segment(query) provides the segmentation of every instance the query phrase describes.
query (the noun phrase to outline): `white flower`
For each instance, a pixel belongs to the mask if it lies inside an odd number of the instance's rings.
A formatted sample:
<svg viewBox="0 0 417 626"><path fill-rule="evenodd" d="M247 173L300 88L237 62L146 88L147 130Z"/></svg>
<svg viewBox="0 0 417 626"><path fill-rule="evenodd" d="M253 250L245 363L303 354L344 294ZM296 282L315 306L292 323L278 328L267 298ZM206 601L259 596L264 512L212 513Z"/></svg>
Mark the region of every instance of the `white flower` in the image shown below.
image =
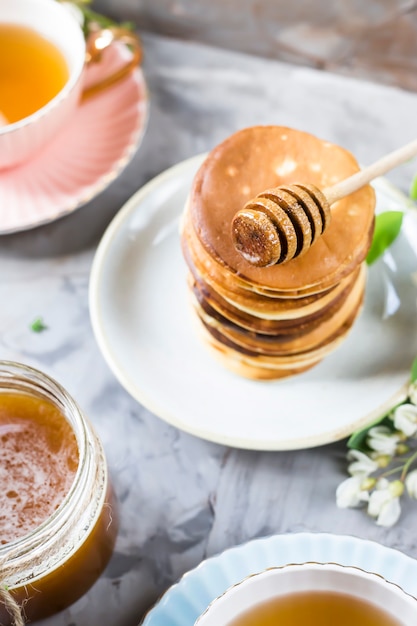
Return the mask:
<svg viewBox="0 0 417 626"><path fill-rule="evenodd" d="M404 403L396 408L394 412L393 419L395 427L409 437L413 435L417 432L417 408L414 404Z"/></svg>
<svg viewBox="0 0 417 626"><path fill-rule="evenodd" d="M368 509L368 514L373 517L377 518L376 521L377 525L388 527L392 526L398 521L401 512L400 497L404 490L404 486L402 482L398 480L391 482L383 478L378 481L375 489L371 494L369 498Z"/></svg>
<svg viewBox="0 0 417 626"><path fill-rule="evenodd" d="M378 452L391 455L395 453L397 445L400 440L400 436L397 434L392 432L388 427L382 426L374 426L369 431L367 441L369 447Z"/></svg>
<svg viewBox="0 0 417 626"><path fill-rule="evenodd" d="M359 475L355 475L345 480L337 486L336 495L336 503L339 508L357 507L358 506L369 499L369 495L368 491L362 489L363 476Z"/></svg>
<svg viewBox="0 0 417 626"><path fill-rule="evenodd" d="M415 381L409 385L408 394L411 403L415 405L417 405L417 381Z"/></svg>
<svg viewBox="0 0 417 626"><path fill-rule="evenodd" d="M76 5L69 1L61 1L62 6L70 13L72 14L72 15L79 24L82 27L84 23L84 16L80 8L76 6Z"/></svg>
<svg viewBox="0 0 417 626"><path fill-rule="evenodd" d="M373 472L378 468L378 463L366 454L358 450L350 450L348 453L347 458L352 461L348 467L348 471L352 476L359 475L363 476L367 476Z"/></svg>
<svg viewBox="0 0 417 626"><path fill-rule="evenodd" d="M407 489L408 494L412 497L417 499L417 469L412 471L406 476L405 483L405 485Z"/></svg>

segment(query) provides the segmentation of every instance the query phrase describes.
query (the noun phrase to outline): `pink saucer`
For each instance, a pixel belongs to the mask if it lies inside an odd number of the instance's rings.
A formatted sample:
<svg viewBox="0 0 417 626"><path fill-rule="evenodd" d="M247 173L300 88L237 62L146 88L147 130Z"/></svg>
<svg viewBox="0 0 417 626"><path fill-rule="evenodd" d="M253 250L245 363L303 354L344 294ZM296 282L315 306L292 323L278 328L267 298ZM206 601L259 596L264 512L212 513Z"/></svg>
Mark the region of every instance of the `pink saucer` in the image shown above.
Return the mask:
<svg viewBox="0 0 417 626"><path fill-rule="evenodd" d="M133 157L142 139L146 125L148 109L147 89L141 68L137 68L121 82L83 103L65 130L35 158L15 168L0 171L0 235L29 229L52 221L69 213L82 206L109 185L120 173ZM100 63L87 69L85 80L88 85L123 64L129 52L124 46L115 45L107 51Z"/></svg>

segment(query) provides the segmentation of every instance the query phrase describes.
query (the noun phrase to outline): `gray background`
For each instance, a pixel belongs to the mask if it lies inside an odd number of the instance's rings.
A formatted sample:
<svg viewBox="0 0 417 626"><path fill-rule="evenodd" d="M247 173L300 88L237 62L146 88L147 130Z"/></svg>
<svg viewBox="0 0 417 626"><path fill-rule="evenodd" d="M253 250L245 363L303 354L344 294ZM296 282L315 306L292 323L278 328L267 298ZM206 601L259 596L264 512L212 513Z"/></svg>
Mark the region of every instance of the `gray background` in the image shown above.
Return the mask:
<svg viewBox="0 0 417 626"><path fill-rule="evenodd" d="M355 76L416 90L417 86L417 1L410 0L220 0L95 0L94 6L112 16L133 21L141 30L255 54L288 62Z"/></svg>

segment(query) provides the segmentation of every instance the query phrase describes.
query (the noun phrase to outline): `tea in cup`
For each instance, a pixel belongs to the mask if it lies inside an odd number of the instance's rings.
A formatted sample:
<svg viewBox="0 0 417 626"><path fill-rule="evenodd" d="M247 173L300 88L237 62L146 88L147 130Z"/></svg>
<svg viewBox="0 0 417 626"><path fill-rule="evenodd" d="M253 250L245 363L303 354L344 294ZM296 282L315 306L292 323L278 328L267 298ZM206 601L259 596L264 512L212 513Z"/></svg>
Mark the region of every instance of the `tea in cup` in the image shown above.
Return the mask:
<svg viewBox="0 0 417 626"><path fill-rule="evenodd" d="M206 611L197 619L195 626L295 626L302 624L319 624L323 626L407 626L417 623L417 599L407 594L398 586L373 573L366 572L359 568L331 563L303 563L269 569L246 578L241 582L229 588L226 592L211 603Z"/></svg>
<svg viewBox="0 0 417 626"><path fill-rule="evenodd" d="M11 167L24 161L43 148L66 124L74 113L81 100L117 81L133 69L141 59L141 51L138 38L131 32L120 28L106 29L92 34L86 44L82 29L73 15L56 0L15 0L0 3L0 168ZM103 49L112 44L115 39L131 44L133 51L132 59L124 66L98 84L83 90L83 72L88 62L99 60Z"/></svg>

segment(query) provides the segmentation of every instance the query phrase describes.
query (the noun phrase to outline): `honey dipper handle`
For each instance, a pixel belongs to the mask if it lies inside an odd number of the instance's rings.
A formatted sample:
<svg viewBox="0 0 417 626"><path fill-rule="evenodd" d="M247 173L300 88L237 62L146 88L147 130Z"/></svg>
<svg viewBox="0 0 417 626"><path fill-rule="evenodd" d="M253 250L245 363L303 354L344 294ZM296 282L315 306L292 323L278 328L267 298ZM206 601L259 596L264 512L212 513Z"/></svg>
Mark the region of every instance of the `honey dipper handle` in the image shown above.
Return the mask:
<svg viewBox="0 0 417 626"><path fill-rule="evenodd" d="M330 205L344 197L363 187L375 178L382 175L411 158L417 155L417 139L386 155L374 163L359 171L348 178L343 180L331 187L324 189L323 193L326 197Z"/></svg>

